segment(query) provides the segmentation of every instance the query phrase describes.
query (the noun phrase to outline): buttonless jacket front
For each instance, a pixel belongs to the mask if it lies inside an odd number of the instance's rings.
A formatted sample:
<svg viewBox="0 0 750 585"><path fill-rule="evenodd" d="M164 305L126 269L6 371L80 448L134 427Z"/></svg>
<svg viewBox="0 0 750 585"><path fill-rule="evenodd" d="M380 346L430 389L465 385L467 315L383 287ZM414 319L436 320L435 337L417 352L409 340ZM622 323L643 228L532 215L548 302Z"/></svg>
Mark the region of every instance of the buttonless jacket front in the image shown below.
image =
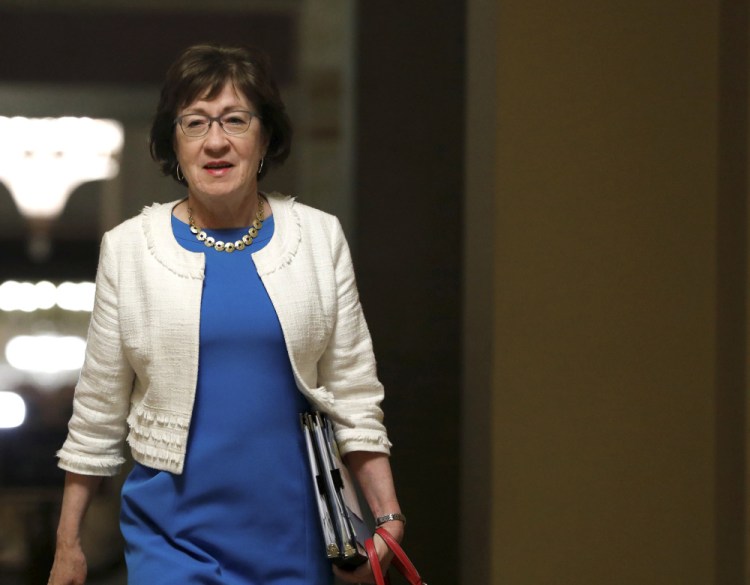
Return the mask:
<svg viewBox="0 0 750 585"><path fill-rule="evenodd" d="M205 256L182 248L172 234L171 213L178 201L154 205L105 234L102 242L96 282L96 300L90 323L85 360L76 389L68 436L58 455L60 468L87 475L115 475L123 463L126 440L135 460L145 465L178 474L182 472L197 381L200 312ZM380 406L384 391L377 377L370 335L361 308L348 246L337 218L278 194L269 194L276 229L268 245L251 256L279 318L297 387L315 408L331 416L340 450L389 453L390 447Z"/></svg>

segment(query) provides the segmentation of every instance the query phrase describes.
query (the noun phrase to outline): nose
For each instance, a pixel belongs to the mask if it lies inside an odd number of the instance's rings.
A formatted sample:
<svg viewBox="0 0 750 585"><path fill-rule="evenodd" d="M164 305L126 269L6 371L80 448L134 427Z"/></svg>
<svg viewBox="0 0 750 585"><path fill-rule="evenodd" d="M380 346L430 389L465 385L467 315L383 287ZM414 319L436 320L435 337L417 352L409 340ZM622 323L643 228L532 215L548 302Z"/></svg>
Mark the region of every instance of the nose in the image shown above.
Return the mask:
<svg viewBox="0 0 750 585"><path fill-rule="evenodd" d="M228 139L227 135L221 127L220 123L215 119L210 125L208 132L205 138L204 146L208 149L216 150L225 148L228 144Z"/></svg>

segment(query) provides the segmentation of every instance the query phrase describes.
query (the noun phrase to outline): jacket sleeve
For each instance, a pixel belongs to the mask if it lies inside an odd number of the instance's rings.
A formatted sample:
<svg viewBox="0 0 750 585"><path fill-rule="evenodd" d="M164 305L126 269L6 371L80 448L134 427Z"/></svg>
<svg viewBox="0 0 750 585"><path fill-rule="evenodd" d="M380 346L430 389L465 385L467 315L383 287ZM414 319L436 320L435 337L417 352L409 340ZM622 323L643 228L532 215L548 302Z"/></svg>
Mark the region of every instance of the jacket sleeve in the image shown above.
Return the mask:
<svg viewBox="0 0 750 585"><path fill-rule="evenodd" d="M338 219L334 218L331 240L337 298L335 320L329 342L318 364L318 379L333 394L337 410L346 413L347 419L354 422L356 426L350 427L334 422L335 435L342 454L354 451L368 451L389 454L391 445L383 423L383 413L380 406L384 396L383 386L377 378L376 365L371 338L360 303L349 249Z"/></svg>
<svg viewBox="0 0 750 585"><path fill-rule="evenodd" d="M107 233L102 241L96 280L95 302L88 333L86 355L74 396L73 413L68 426L68 437L58 454L60 468L80 474L110 476L116 474L124 462L124 446L127 433L127 417L134 374L124 355L119 328L117 300L118 296L116 251Z"/></svg>

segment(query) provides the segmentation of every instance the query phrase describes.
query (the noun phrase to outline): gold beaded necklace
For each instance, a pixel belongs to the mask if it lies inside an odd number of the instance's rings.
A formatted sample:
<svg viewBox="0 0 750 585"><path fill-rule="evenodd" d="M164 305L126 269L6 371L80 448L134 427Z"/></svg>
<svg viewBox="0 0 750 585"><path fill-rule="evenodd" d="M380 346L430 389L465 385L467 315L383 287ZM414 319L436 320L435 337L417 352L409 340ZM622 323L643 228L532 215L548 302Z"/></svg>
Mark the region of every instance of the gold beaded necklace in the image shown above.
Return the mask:
<svg viewBox="0 0 750 585"><path fill-rule="evenodd" d="M263 199L258 197L258 207L255 218L247 234L242 236L242 238L234 242L224 242L220 240L216 240L196 225L192 215L192 208L188 207L188 219L191 233L195 235L198 241L202 242L207 247L212 248L219 252L225 252L230 253L236 250L241 251L247 246L251 245L262 227L264 219L264 206Z"/></svg>

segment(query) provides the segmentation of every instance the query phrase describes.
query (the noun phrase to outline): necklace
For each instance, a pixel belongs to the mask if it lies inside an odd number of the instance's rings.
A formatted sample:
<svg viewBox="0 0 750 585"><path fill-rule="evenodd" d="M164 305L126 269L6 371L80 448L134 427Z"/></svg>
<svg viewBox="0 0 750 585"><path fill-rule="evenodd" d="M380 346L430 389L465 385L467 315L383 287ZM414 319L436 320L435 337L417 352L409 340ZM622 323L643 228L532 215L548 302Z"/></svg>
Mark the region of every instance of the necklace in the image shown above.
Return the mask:
<svg viewBox="0 0 750 585"><path fill-rule="evenodd" d="M220 240L216 240L196 225L192 215L192 208L188 207L188 219L191 233L195 235L198 241L202 242L207 247L212 248L219 252L225 252L230 253L236 250L241 251L247 246L251 245L262 227L264 219L264 206L263 199L258 197L258 207L255 218L252 223L252 226L248 229L248 233L242 236L242 238L234 242L224 242Z"/></svg>

